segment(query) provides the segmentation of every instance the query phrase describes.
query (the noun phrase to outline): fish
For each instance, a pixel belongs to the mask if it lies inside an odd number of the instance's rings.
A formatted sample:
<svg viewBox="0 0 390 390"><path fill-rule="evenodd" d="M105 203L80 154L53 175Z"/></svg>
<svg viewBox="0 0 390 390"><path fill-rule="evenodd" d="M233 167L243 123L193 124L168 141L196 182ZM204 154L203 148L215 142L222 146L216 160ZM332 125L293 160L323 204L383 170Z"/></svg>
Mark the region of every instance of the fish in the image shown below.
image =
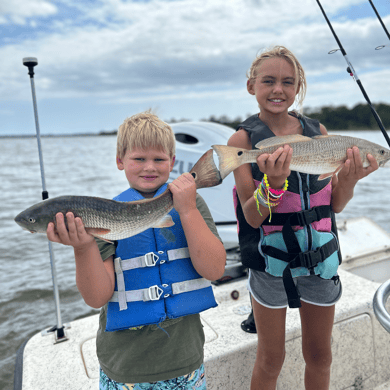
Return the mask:
<svg viewBox="0 0 390 390"><path fill-rule="evenodd" d="M382 146L360 138L347 136L335 135L322 135L311 137L296 134L278 137L276 136L261 141L254 146L258 149L250 150L222 145L211 145L218 156L220 174L222 179L240 166L247 163L256 163L257 157L263 153L271 154L279 148L288 145L292 147L293 151L290 167L291 170L314 175L319 175L318 180L323 180L330 177L341 169L344 163L347 159L347 149L357 145L363 163L363 167L368 167L370 163L367 158L367 154L371 154L377 161L380 167L384 166L387 161L390 160L390 150Z"/></svg>
<svg viewBox="0 0 390 390"><path fill-rule="evenodd" d="M171 191L167 188L162 194L153 198L127 202L122 202L98 197L66 195L47 199L36 204L19 213L14 219L17 224L32 233L46 233L47 227L50 222L56 223L55 218L57 213L62 212L65 216L67 212L72 212L75 216L81 218L87 232L95 237L111 242L127 238L140 233L149 228L161 228L173 226L174 222L169 214L173 207L173 199ZM211 187L221 184L222 180L213 158L213 148L201 156L190 172L194 178L197 189Z"/></svg>

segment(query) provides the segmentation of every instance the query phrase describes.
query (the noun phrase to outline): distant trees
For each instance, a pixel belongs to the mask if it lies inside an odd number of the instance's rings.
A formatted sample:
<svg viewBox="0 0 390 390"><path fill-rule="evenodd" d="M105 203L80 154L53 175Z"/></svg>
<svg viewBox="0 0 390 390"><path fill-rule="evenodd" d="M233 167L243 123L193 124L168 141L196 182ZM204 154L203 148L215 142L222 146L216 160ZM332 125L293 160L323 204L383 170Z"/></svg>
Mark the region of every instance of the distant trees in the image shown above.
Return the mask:
<svg viewBox="0 0 390 390"><path fill-rule="evenodd" d="M304 110L304 114L312 118L317 119L329 130L356 130L379 129L378 125L374 117L368 104L359 104L350 109L345 106L340 106L336 107L332 106L326 106L316 110L312 110L308 109ZM378 104L373 104L374 107L382 121L385 128L390 126L390 105L380 103Z"/></svg>
<svg viewBox="0 0 390 390"><path fill-rule="evenodd" d="M303 110L304 115L308 116L314 119L318 119L328 130L378 130L379 128L368 104L358 104L350 109L346 105L338 106L326 106L315 109L308 108ZM231 119L224 115L218 118L212 114L208 119L200 119L203 121L218 123L231 127L235 129L243 120L252 114L247 114L245 118L238 117ZM382 121L385 128L390 129L390 104L380 103L373 105ZM171 118L167 123L176 123L190 121L190 119L183 118L178 120ZM111 131L101 131L98 135L112 135L116 134L116 130Z"/></svg>
<svg viewBox="0 0 390 390"><path fill-rule="evenodd" d="M350 109L345 105L334 107L336 106L325 106L318 109L304 109L303 113L305 115L318 120L329 130L378 130L379 128L368 104L359 104ZM385 128L390 128L390 105L382 103L377 104L373 104L374 107L382 121ZM235 128L244 120L239 117L233 120L230 119L225 115L218 118L212 115L207 119L202 119L202 121L207 121L219 123ZM247 118L252 114L247 114Z"/></svg>

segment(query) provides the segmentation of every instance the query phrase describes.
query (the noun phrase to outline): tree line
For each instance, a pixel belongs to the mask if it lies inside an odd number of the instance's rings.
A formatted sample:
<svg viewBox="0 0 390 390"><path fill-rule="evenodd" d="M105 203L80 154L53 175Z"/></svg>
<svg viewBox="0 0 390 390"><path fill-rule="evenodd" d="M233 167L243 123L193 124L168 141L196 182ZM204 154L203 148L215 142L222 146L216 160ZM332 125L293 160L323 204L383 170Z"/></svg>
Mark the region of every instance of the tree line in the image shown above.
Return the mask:
<svg viewBox="0 0 390 390"><path fill-rule="evenodd" d="M319 120L328 130L379 130L379 127L374 117L368 104L357 104L352 109L344 105L338 106L325 106L315 109L309 108L303 109L303 114L311 118ZM213 122L225 125L236 129L236 127L252 114L247 114L246 118L237 117L232 119L225 115L218 117L212 115L207 119L201 119L201 121ZM390 129L390 105L384 103L372 104L380 117L385 128ZM165 121L169 123L176 123L190 121L190 119L180 118L179 120L173 118ZM116 134L116 130L111 131L101 131L99 135L111 135Z"/></svg>
<svg viewBox="0 0 390 390"><path fill-rule="evenodd" d="M311 118L319 120L328 130L379 130L379 127L374 117L368 104L357 104L351 109L344 105L335 107L336 106L325 106L318 109L313 109L307 108L303 110L303 114ZM382 103L377 104L372 104L381 119L385 128L390 128L390 105ZM204 121L219 123L230 127L235 128L244 120L241 117L231 120L226 116L222 116L218 118L211 116L207 119L201 119ZM250 113L246 116L249 117Z"/></svg>

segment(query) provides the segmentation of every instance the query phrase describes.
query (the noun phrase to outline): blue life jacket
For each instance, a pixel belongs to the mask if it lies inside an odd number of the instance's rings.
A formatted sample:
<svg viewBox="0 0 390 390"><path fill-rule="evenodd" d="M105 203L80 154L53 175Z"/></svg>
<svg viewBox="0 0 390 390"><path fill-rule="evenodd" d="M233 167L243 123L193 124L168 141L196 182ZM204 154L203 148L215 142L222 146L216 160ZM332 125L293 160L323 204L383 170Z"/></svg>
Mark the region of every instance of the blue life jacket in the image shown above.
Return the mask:
<svg viewBox="0 0 390 390"><path fill-rule="evenodd" d="M259 229L252 229L246 222L239 200L236 212L239 225L239 238L241 251L244 257L242 263L248 262L247 266L261 271L265 271L275 276L283 277L284 286L287 294L289 307L301 307L300 296L293 281L293 277L307 275L317 275L325 279L332 279L338 282L337 268L341 262L341 257L334 214L330 206L331 194L331 184L330 179L318 181L318 175L310 175L292 171L288 179L289 185L279 204L272 213L271 221L267 217ZM258 142L276 135L255 114L239 125L237 129L241 128L247 131L253 150ZM303 135L310 137L321 135L318 121L293 113L288 113L300 119L303 130ZM252 164L252 175L257 185L262 180L263 174L258 168L257 164ZM255 245L259 251L256 256L252 256Z"/></svg>
<svg viewBox="0 0 390 390"><path fill-rule="evenodd" d="M119 240L116 250L114 262L115 270L115 288L114 293L108 304L107 315L106 331L122 330L143 325L158 324L168 318L176 318L200 312L217 306L211 286L211 282L201 277L194 268L189 257L188 244L180 220L179 214L173 209L170 213L175 225L168 228L151 228L141 233L123 240ZM127 202L144 199L138 191L131 188L118 195L114 200ZM168 186L164 184L157 192L155 196L162 194Z"/></svg>

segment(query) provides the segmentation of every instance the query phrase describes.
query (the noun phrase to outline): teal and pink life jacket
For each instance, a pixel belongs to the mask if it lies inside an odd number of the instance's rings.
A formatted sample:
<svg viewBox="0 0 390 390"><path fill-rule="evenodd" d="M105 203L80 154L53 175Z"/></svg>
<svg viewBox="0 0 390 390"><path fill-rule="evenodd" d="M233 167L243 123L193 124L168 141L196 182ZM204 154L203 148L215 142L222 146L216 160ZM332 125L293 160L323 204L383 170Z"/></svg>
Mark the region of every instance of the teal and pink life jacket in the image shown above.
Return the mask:
<svg viewBox="0 0 390 390"><path fill-rule="evenodd" d="M288 189L283 195L279 204L272 212L271 220L267 217L259 229L254 229L247 224L235 189L233 195L236 206L239 240L243 264L253 269L267 272L273 276L282 277L287 295L290 307L300 307L300 297L293 281L293 277L309 275L317 275L325 279L333 279L338 282L337 268L341 262L341 255L339 247L335 217L331 207L331 196L332 190L331 179L318 181L318 176L291 171ZM275 136L271 130L260 120L257 114L249 118L237 127L248 132L253 150L258 142L264 139ZM321 134L318 121L290 112L301 121L304 136L312 137ZM252 164L252 173L256 186L261 182L263 175L258 168L257 164Z"/></svg>

